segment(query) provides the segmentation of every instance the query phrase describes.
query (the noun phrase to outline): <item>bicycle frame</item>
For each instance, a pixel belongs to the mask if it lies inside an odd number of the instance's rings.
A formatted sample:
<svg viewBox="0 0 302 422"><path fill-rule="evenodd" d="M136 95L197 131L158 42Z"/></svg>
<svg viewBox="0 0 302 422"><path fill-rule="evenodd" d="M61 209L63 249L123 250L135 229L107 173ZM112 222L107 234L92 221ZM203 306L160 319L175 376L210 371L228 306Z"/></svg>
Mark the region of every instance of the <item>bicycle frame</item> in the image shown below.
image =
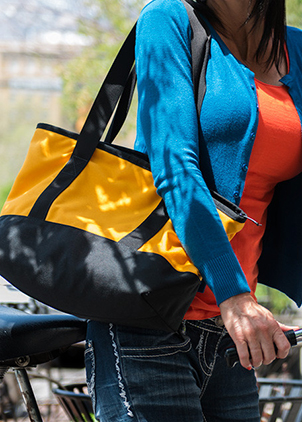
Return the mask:
<svg viewBox="0 0 302 422"><path fill-rule="evenodd" d="M86 330L86 321L80 319L72 316L63 314L57 315L44 314L42 315L33 315L11 308L4 306L0 306L0 382L2 381L6 372L10 369L14 371L27 411L29 417L31 422L43 422L42 418L28 375L26 368L30 367L34 367L41 363L45 363L55 358L63 351L73 344L85 340Z"/></svg>

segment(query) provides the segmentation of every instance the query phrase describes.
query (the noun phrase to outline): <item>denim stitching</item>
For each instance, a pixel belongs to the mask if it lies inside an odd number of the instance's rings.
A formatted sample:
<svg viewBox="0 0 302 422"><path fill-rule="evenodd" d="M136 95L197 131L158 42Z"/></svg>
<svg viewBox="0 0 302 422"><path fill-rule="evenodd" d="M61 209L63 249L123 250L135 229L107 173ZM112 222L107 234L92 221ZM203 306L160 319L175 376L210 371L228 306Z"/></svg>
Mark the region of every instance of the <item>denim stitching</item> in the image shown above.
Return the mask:
<svg viewBox="0 0 302 422"><path fill-rule="evenodd" d="M170 356L174 355L178 353L186 353L190 351L192 347L191 343L189 349L184 351L182 350L176 350L176 351L172 353L168 353L155 355L130 355L120 356L123 358L153 358L165 356ZM148 350L147 348L146 350Z"/></svg>
<svg viewBox="0 0 302 422"><path fill-rule="evenodd" d="M96 377L95 368L95 359L93 345L92 341L87 339L87 347L84 353L85 357L85 358L90 359L91 363L91 372L89 381L87 378L87 385L89 396L91 397L93 409L95 414L96 407L95 388L95 375Z"/></svg>
<svg viewBox="0 0 302 422"><path fill-rule="evenodd" d="M213 368L213 362L210 363L210 365L207 364L206 355L207 344L209 335L209 331L208 331L205 333L203 332L200 337L199 344L198 342L197 349L199 353L199 363L202 370L206 376L210 376L211 372ZM200 357L201 353L203 356L203 360L204 366L208 369L207 373L203 368L203 365L201 365Z"/></svg>
<svg viewBox="0 0 302 422"><path fill-rule="evenodd" d="M190 339L188 339L188 340L180 345L172 345L159 347L143 348L132 348L122 347L122 350L125 351L145 351L158 350L179 347L185 347L190 341Z"/></svg>
<svg viewBox="0 0 302 422"><path fill-rule="evenodd" d="M119 389L120 387L120 397L122 398L127 411L127 415L131 417L135 417L131 410L129 401L128 401L124 385L122 379L120 365L120 361L117 349L117 345L115 341L115 338L113 330L113 324L109 323L109 332L110 336L111 336L113 349L115 358L116 358L115 366L117 374Z"/></svg>
<svg viewBox="0 0 302 422"><path fill-rule="evenodd" d="M206 376L205 382L204 382L201 390L200 399L201 399L204 393L211 376L213 372L214 367L216 362L217 356L217 351L219 347L220 343L226 332L226 331L225 327L222 331L222 332L218 341L217 342L216 347L214 353L214 358L212 364L212 369L210 374Z"/></svg>
<svg viewBox="0 0 302 422"><path fill-rule="evenodd" d="M211 373L213 369L212 363L212 361L210 365L207 364L205 356L206 352L207 339L209 334L210 333L206 333L206 337L203 332L200 337L200 338L199 342L197 346L198 354L199 365L202 371L205 375L206 377L211 376ZM203 355L203 361L201 362L200 356ZM207 370L204 369L205 366Z"/></svg>
<svg viewBox="0 0 302 422"><path fill-rule="evenodd" d="M189 321L187 321L188 324L194 327L199 329L200 330L205 329L210 332L217 334L221 332L222 332L223 328L221 327L213 327L213 325L209 324L208 324L203 321L202 326L195 324Z"/></svg>
<svg viewBox="0 0 302 422"><path fill-rule="evenodd" d="M207 422L206 418L203 412L202 410L203 422Z"/></svg>

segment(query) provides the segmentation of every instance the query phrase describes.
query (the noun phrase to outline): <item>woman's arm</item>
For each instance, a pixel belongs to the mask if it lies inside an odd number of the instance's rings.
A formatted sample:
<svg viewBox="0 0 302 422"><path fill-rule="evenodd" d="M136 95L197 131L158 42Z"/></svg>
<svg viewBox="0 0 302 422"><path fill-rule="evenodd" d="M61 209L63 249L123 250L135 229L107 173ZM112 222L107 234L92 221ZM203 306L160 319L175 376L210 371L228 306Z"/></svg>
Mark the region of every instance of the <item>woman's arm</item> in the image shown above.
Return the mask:
<svg viewBox="0 0 302 422"><path fill-rule="evenodd" d="M250 290L236 257L231 247L199 167L198 121L193 90L190 46L191 32L187 13L182 3L178 0L155 0L144 9L138 22L136 52L136 63L139 101L138 114L138 130L136 147L141 148L145 143L150 161L155 184L159 194L163 198L177 235L194 264L200 271L206 282L214 293L218 304L230 297Z"/></svg>
<svg viewBox="0 0 302 422"><path fill-rule="evenodd" d="M199 167L198 124L191 73L191 55L190 48L191 34L189 22L185 8L179 0L155 0L144 9L138 22L136 52L136 63L139 101L138 114L138 127L136 147L148 153L155 184L159 194L164 199L168 212L181 243L211 289L221 310L223 320L238 349L241 364L247 368L251 365L249 355L251 351L253 365L258 366L261 362L268 363L276 357L274 343L278 349L278 357L285 357L289 349L289 344L280 327L269 311L257 304L249 294L250 290L245 277L229 242Z"/></svg>

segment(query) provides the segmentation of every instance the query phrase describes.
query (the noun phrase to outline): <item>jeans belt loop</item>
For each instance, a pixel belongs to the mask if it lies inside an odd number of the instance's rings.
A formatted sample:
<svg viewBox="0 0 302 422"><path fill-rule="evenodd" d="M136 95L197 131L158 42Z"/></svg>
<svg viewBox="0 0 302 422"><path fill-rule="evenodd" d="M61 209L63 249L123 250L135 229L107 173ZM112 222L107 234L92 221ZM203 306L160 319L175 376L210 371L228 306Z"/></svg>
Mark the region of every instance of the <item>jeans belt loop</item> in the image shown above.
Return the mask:
<svg viewBox="0 0 302 422"><path fill-rule="evenodd" d="M224 327L224 324L221 316L219 315L220 316L216 316L214 319L215 325L218 327Z"/></svg>

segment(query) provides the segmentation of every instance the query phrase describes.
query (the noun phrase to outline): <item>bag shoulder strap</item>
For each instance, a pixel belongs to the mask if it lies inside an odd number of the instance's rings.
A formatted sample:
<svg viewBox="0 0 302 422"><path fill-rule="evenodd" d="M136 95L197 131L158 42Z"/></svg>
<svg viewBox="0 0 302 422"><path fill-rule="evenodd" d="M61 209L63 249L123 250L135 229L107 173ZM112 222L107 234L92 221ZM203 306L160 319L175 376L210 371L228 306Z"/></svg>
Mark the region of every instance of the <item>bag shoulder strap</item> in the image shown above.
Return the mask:
<svg viewBox="0 0 302 422"><path fill-rule="evenodd" d="M208 27L202 17L197 4L194 0L181 0L185 7L188 15L192 31L191 45L192 63L192 75L197 109L199 116L206 88L206 71L209 53L211 35ZM135 67L132 74L129 77L123 93L120 100L115 114L104 142L107 143L112 143L123 125L129 110L136 82Z"/></svg>
<svg viewBox="0 0 302 422"><path fill-rule="evenodd" d="M192 60L192 74L195 93L195 97L199 116L206 89L206 71L210 49L211 36L210 31L199 10L198 9L198 4L193 0L181 0L186 8L192 30L191 48Z"/></svg>
<svg viewBox="0 0 302 422"><path fill-rule="evenodd" d="M135 38L136 26L135 24L121 48L106 77L95 100L88 116L79 136L75 152L76 156L89 160L104 132L111 118L118 103L120 105L117 109L106 142L112 143L123 124L126 118L131 102L136 80L136 75L133 69L135 57ZM192 30L191 48L192 54L192 73L195 90L195 96L199 114L206 88L205 76L210 45L210 32L199 11L197 3L192 0L182 0L188 14Z"/></svg>
<svg viewBox="0 0 302 422"><path fill-rule="evenodd" d="M79 136L75 152L76 156L89 160L104 132L118 103L117 108L105 141L107 143L112 143L122 126L127 116L130 106L136 82L136 75L134 66L135 56L135 40L136 24L135 24L120 50L107 75L94 102L89 114ZM195 95L198 113L200 113L202 103L206 88L206 84L205 77L210 44L210 32L197 7L197 3L193 0L182 0L187 12L192 30L191 46L192 58L192 74L195 91Z"/></svg>
<svg viewBox="0 0 302 422"><path fill-rule="evenodd" d="M135 57L135 41L136 25L134 25L116 57L100 89L79 135L71 158L52 182L43 192L36 201L29 215L33 217L45 218L53 201L61 194L84 169L92 156L109 122L114 114L112 126L109 130L110 138L106 141L111 143L125 121L130 105L136 81L136 77L134 65ZM192 38L191 42L192 56L193 79L195 90L197 109L200 111L206 87L205 80L205 73L209 50L209 43L210 39L209 32L196 8L194 0L182 0L187 10L192 30Z"/></svg>

